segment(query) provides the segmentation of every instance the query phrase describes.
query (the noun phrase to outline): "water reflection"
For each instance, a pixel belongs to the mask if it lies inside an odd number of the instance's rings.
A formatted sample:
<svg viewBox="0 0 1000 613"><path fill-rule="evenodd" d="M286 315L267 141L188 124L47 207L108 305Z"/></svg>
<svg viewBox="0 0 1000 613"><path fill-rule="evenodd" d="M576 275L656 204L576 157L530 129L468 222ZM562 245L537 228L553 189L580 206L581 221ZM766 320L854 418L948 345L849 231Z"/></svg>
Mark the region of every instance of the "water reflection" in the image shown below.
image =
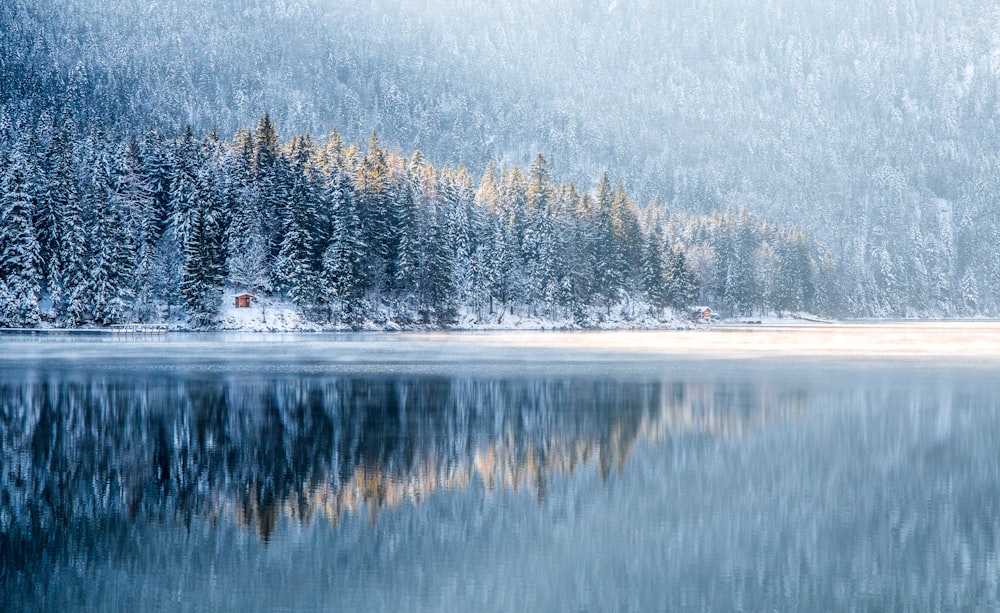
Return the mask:
<svg viewBox="0 0 1000 613"><path fill-rule="evenodd" d="M553 475L570 475L581 465L594 465L603 479L622 469L637 441L658 442L686 433L735 435L770 415L800 411L801 393L766 393L744 385L637 383L559 379L520 381L431 378L284 378L264 380L225 377L125 379L98 375L85 380L53 375L0 385L3 444L2 512L5 541L30 543L71 523L170 517L189 521L193 514L217 519L228 514L267 541L283 513L304 523L320 515L335 524L347 513L366 512L373 523L381 509L406 502L417 504L437 491L463 488L478 479L488 491L530 489L540 502Z"/></svg>
<svg viewBox="0 0 1000 613"><path fill-rule="evenodd" d="M169 606L182 596L186 608L291 608L528 610L732 610L978 608L999 602L1000 484L1000 395L990 377L903 371L805 369L790 378L765 369L739 377L674 375L630 381L593 376L481 377L194 373L144 371L118 374L97 368L8 373L0 381L0 610Z"/></svg>

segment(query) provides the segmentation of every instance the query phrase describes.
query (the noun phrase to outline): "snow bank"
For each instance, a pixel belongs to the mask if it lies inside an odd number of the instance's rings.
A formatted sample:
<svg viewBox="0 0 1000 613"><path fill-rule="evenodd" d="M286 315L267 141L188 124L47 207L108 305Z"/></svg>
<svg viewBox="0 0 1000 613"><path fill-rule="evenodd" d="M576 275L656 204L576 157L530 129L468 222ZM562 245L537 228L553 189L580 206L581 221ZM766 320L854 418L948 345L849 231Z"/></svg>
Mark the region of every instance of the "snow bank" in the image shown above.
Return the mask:
<svg viewBox="0 0 1000 613"><path fill-rule="evenodd" d="M661 317L655 317L647 304L618 305L609 311L597 308L587 313L583 322L577 321L570 317L553 318L531 314L527 308L515 308L513 314L509 311L479 314L472 309L461 309L454 323L446 326L435 324L417 324L407 321L397 321L388 309L380 309L371 317L355 328L343 323L330 324L310 320L289 301L271 297L253 300L249 308L237 308L234 304L235 293L229 292L224 297L219 316L219 329L227 331L269 332L342 331L357 329L369 331L387 331L441 329L478 331L588 329L682 329L692 327L688 320L677 318L668 308Z"/></svg>

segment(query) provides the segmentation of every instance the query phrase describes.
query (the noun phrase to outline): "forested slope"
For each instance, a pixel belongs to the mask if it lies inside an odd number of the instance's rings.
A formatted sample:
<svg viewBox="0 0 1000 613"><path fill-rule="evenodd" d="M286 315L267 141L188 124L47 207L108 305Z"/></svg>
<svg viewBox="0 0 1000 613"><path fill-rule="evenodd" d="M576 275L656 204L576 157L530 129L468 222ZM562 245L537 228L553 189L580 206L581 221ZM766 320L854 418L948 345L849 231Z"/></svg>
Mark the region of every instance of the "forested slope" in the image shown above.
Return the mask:
<svg viewBox="0 0 1000 613"><path fill-rule="evenodd" d="M1000 12L989 2L927 3L869 0L833 5L816 1L747 3L725 0L580 2L326 2L273 3L250 0L73 3L68 0L11 0L0 7L0 104L12 132L36 131L38 118L73 119L80 131L139 136L151 128L171 137L190 123L198 136L216 128L228 135L267 112L288 132L324 134L336 125L348 141L363 141L375 129L392 149L423 152L438 165L466 165L477 181L490 160L527 167L539 150L545 153L559 181L574 179L581 190L594 190L605 170L622 179L641 204L658 197L675 209L698 213L745 209L762 218L807 230L819 253L827 253L843 284L843 303L829 309L857 316L967 315L996 313L1000 283L997 134Z"/></svg>
<svg viewBox="0 0 1000 613"><path fill-rule="evenodd" d="M436 168L418 151L407 157L383 147L374 133L364 149L345 143L336 131L320 142L305 133L282 141L267 114L253 131L241 130L228 142L212 132L197 139L190 128L168 139L155 132L120 142L101 133L82 139L69 126L54 121L26 137L5 133L16 145L6 155L0 202L0 325L33 326L44 320L67 326L182 320L197 328L217 327L224 290L288 298L308 320L330 327L453 325L465 313L476 323L503 324L505 314L579 326L664 320L700 299L726 305L733 315L822 308L835 303L836 271L813 251L801 231L776 228L735 210L709 217L688 215L654 203L640 211L620 181L615 187L605 175L594 192L553 180L545 156L538 155L528 170L490 164L477 182L463 166Z"/></svg>

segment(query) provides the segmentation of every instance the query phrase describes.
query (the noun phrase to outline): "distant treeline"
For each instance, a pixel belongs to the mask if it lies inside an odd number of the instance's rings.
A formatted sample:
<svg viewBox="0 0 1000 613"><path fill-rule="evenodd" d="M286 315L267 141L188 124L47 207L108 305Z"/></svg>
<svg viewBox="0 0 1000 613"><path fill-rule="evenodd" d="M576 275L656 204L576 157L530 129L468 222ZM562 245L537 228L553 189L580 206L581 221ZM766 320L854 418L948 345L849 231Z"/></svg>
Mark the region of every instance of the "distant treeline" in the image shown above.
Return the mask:
<svg viewBox="0 0 1000 613"><path fill-rule="evenodd" d="M436 168L418 151L407 157L382 147L374 133L365 150L344 142L336 132L320 142L303 133L283 142L266 114L254 130L240 130L229 142L214 132L196 136L190 128L170 137L154 132L122 139L43 116L28 128L0 125L2 172L0 182L0 326L31 326L44 319L66 326L161 320L183 314L193 327L216 326L223 290L287 297L312 321L335 326L453 324L462 313L502 324L505 312L592 326L610 318L620 322L640 315L669 318L670 310L705 301L735 316L777 310L837 311L838 285L832 259L815 254L801 231L776 228L743 213L731 211L704 217L674 212L657 202L638 208L620 181L614 187L606 174L593 192L551 180L547 159L539 154L528 170L489 164L477 181L465 168Z"/></svg>

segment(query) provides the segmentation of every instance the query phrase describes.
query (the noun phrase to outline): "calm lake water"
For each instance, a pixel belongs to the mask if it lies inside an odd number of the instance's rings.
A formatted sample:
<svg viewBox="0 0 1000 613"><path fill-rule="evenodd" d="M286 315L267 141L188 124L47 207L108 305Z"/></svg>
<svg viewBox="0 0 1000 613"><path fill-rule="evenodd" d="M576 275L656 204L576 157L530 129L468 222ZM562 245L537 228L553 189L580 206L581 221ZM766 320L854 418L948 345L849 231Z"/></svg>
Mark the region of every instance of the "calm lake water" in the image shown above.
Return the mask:
<svg viewBox="0 0 1000 613"><path fill-rule="evenodd" d="M1000 328L984 325L651 333L253 336L169 336L156 339L0 337L0 610L661 611L728 611L997 609L1000 598Z"/></svg>

